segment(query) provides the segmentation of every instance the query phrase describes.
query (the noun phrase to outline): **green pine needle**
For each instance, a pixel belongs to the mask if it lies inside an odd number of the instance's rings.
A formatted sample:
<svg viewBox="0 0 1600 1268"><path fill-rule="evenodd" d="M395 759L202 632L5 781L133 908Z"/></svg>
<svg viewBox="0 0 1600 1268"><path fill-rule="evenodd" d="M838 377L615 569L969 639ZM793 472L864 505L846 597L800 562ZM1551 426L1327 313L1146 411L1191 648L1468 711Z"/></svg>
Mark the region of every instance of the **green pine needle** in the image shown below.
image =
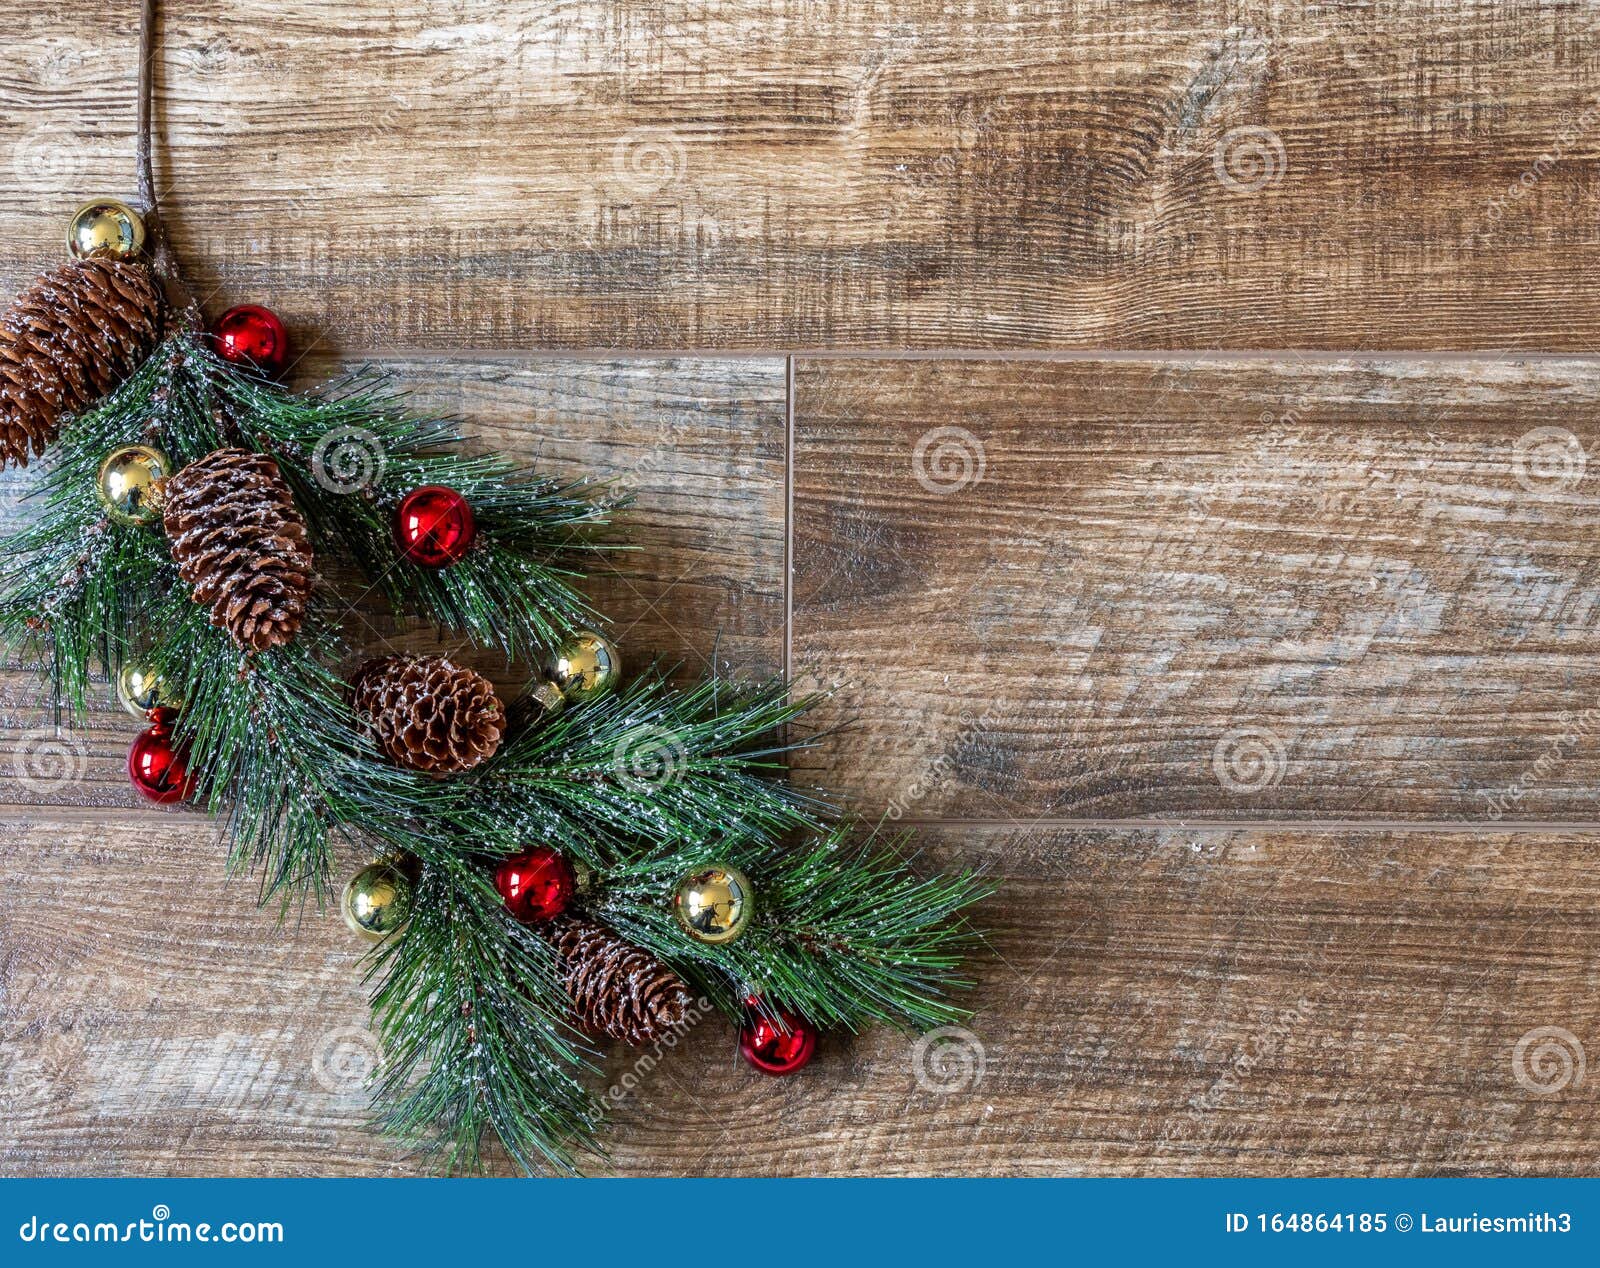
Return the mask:
<svg viewBox="0 0 1600 1268"><path fill-rule="evenodd" d="M541 937L510 919L484 868L463 856L428 865L417 888L410 923L379 950L370 972L381 979L373 1000L387 1064L374 1096L384 1129L435 1154L452 1170L476 1170L481 1164L481 1142L491 1130L524 1172L575 1172L577 1150L597 1151L603 1111L583 1079L594 1070L591 1054L563 1020L570 1009L558 978L555 952Z"/></svg>
<svg viewBox="0 0 1600 1268"><path fill-rule="evenodd" d="M640 842L672 842L718 832L767 841L791 829L815 827L828 813L824 802L785 783L785 756L808 741L784 742L778 734L817 703L818 696L795 697L781 679L750 686L715 677L685 691L674 688L661 671L652 669L619 693L579 704L508 739L473 778L474 795L464 802L454 834L484 850L507 855L533 841L549 843L597 867L635 849Z"/></svg>
<svg viewBox="0 0 1600 1268"><path fill-rule="evenodd" d="M609 518L624 502L605 498L600 484L539 477L500 457L461 454L459 429L446 419L410 415L382 376L360 372L317 394L294 394L266 381L236 372L218 377L228 410L250 420L257 442L274 454L305 516L318 554L350 560L397 612L416 614L505 654L508 660L536 660L574 628L598 623L599 617L574 587L588 561L616 546ZM390 524L404 494L424 485L443 485L461 494L472 507L478 532L474 547L462 561L446 569L426 569L396 555Z"/></svg>
<svg viewBox="0 0 1600 1268"><path fill-rule="evenodd" d="M731 1016L738 1016L752 987L774 1006L792 1009L817 1025L857 1029L879 1023L921 1030L962 1021L969 1014L947 996L968 984L955 976L977 937L964 918L966 909L992 892L992 885L970 873L919 878L897 853L906 840L861 839L852 825L842 824L797 846L779 846L754 840L708 839L643 854L601 877L597 910L605 921L682 972ZM746 931L729 944L709 945L687 938L673 916L669 899L681 877L714 861L734 864L748 875L756 892L755 915Z"/></svg>

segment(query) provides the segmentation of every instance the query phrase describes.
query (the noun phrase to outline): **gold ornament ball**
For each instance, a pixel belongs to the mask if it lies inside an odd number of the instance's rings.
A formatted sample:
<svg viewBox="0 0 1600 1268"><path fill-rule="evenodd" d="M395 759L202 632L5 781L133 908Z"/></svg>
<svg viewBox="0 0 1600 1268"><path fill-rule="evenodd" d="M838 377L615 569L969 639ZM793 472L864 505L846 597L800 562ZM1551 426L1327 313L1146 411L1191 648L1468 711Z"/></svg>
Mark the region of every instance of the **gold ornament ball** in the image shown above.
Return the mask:
<svg viewBox="0 0 1600 1268"><path fill-rule="evenodd" d="M712 864L689 873L679 882L674 899L674 912L686 932L697 941L709 944L721 944L733 941L745 930L754 911L754 891L747 877L736 868L723 864Z"/></svg>
<svg viewBox="0 0 1600 1268"><path fill-rule="evenodd" d="M345 921L352 930L367 939L377 941L399 930L408 921L412 899L412 885L410 879L399 866L390 862L378 862L365 867L350 880L344 890L341 905Z"/></svg>
<svg viewBox="0 0 1600 1268"><path fill-rule="evenodd" d="M165 454L151 446L134 444L117 447L106 455L99 469L96 489L99 499L109 515L122 523L140 525L153 523L160 517L162 499L158 483L171 473L171 465Z"/></svg>
<svg viewBox="0 0 1600 1268"><path fill-rule="evenodd" d="M601 697L616 686L621 674L621 658L614 645L596 632L584 630L569 636L557 650L553 667L553 675L556 685L567 700L576 702Z"/></svg>
<svg viewBox="0 0 1600 1268"><path fill-rule="evenodd" d="M123 707L136 716L145 717L151 709L159 707L181 709L182 703L160 673L148 668L130 663L124 665L119 672L117 682L117 696Z"/></svg>
<svg viewBox="0 0 1600 1268"><path fill-rule="evenodd" d="M95 199L82 205L73 216L68 229L68 244L71 255L81 260L97 256L120 259L131 259L141 251L145 238L145 227L139 214L125 204L112 199Z"/></svg>

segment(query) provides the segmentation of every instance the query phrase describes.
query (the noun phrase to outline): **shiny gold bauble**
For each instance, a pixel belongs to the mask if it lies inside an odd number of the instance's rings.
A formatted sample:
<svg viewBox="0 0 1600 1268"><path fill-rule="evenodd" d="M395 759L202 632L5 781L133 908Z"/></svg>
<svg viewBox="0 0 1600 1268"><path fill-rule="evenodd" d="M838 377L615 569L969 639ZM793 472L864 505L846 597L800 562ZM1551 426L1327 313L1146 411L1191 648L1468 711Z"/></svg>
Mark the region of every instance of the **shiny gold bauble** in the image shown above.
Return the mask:
<svg viewBox="0 0 1600 1268"><path fill-rule="evenodd" d="M145 227L139 214L121 202L106 198L92 200L82 205L73 216L67 234L69 251L75 258L86 259L95 256L128 260L139 253L145 241Z"/></svg>
<svg viewBox="0 0 1600 1268"><path fill-rule="evenodd" d="M353 931L370 940L377 941L397 931L405 925L410 915L412 896L412 883L401 867L392 862L381 861L363 868L348 883L343 893L341 906L345 921Z"/></svg>
<svg viewBox="0 0 1600 1268"><path fill-rule="evenodd" d="M747 877L736 868L723 864L711 864L690 873L679 882L674 899L674 912L686 932L697 941L710 944L721 944L733 941L745 930L754 911L754 891Z"/></svg>
<svg viewBox="0 0 1600 1268"><path fill-rule="evenodd" d="M106 455L98 471L96 489L99 499L109 515L122 523L140 525L153 523L160 517L162 500L158 482L171 475L171 463L161 451L150 446L136 444L117 447Z"/></svg>
<svg viewBox="0 0 1600 1268"><path fill-rule="evenodd" d="M117 696L123 707L136 716L145 717L152 708L181 709L183 703L163 677L156 671L133 663L123 664L117 679Z"/></svg>
<svg viewBox="0 0 1600 1268"><path fill-rule="evenodd" d="M576 702L600 697L615 688L621 675L621 658L614 645L596 632L584 630L570 635L557 650L553 666L554 681L566 700Z"/></svg>

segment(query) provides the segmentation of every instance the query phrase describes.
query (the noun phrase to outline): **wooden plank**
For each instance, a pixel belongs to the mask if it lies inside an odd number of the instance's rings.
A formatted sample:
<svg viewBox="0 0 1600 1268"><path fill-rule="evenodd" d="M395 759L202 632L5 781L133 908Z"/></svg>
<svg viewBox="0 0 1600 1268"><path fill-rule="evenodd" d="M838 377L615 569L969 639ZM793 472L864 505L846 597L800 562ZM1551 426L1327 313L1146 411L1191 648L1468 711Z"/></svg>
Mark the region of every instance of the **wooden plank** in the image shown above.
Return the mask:
<svg viewBox="0 0 1600 1268"><path fill-rule="evenodd" d="M997 830L939 837L938 856L986 862L1007 880L988 911L994 955L980 973L979 1012L968 1032L918 1052L912 1040L879 1033L852 1044L826 1043L812 1077L755 1085L721 1053L686 1061L675 1088L629 1119L621 1161L629 1169L688 1174L1586 1174L1600 1139L1593 1077L1563 1083L1559 1052L1592 1054L1600 1017L1590 989L1596 916L1591 837L1545 835L1260 832L1136 833Z"/></svg>
<svg viewBox="0 0 1600 1268"><path fill-rule="evenodd" d="M808 773L869 809L920 818L1318 817L1597 820L1600 572L1593 463L1600 362L1275 361L872 362L801 361L796 368L794 652L823 679L849 684L821 720L855 722L805 759Z"/></svg>
<svg viewBox="0 0 1600 1268"><path fill-rule="evenodd" d="M267 301L303 331L330 327L348 346L697 348L1244 347L1593 349L1600 334L1595 159L1600 152L1600 72L1592 4L1437 0L1425 6L1328 6L1295 0L1167 2L795 4L782 0L449 4L405 2L357 12L334 0L288 0L262 12L200 0L167 13L160 75L167 146L161 173L178 247L213 302ZM0 281L15 287L58 251L64 221L78 197L131 188L136 11L102 1L66 10L11 0L1 139L12 178L0 183Z"/></svg>
<svg viewBox="0 0 1600 1268"><path fill-rule="evenodd" d="M1064 831L993 829L933 834L932 858L987 866L1005 885L983 912L992 950L978 965L977 1016L962 1034L924 1048L891 1033L827 1038L804 1076L765 1080L738 1063L728 1027L711 1019L665 1054L612 1053L606 1084L624 1088L613 1143L624 1174L1586 1174L1600 1145L1596 1080L1577 1076L1600 1035L1600 1008L1592 994L1600 905L1593 836L1566 832ZM400 1174L420 1167L366 1129L356 1077L369 1063L356 948L332 914L280 930L221 877L216 851L187 818L153 812L118 818L50 808L6 821L0 840L8 884L1 892L0 1170L8 1174Z"/></svg>
<svg viewBox="0 0 1600 1268"><path fill-rule="evenodd" d="M166 1175L392 1173L402 1168L401 1152L366 1129L360 1083L376 1061L362 985L361 951L335 911L277 928L272 914L255 909L254 881L223 878L224 849L203 819L151 809L115 814L32 807L7 811L0 846L9 883L0 904L0 980L3 984L0 1054L0 1170L9 1175L123 1175L144 1173L147 1164ZM342 1149L350 1155L343 1167L328 1160Z"/></svg>
<svg viewBox="0 0 1600 1268"><path fill-rule="evenodd" d="M605 616L628 662L638 669L656 659L697 676L709 669L714 650L722 668L767 675L781 668L784 612L785 362L761 359L476 359L384 361L420 410L447 410L464 421L469 446L513 455L553 474L611 479L637 499L625 516L639 550L596 560L586 592ZM139 724L119 709L109 689L85 723L59 732L41 708L37 675L15 668L0 671L0 802L124 806L137 804L125 774L126 747ZM432 627L397 627L392 619L368 612L353 624L351 637L371 647L435 650L441 643ZM18 523L29 511L22 495L37 481L37 469L0 473L0 526ZM510 670L492 654L462 654L511 692L521 686L523 669ZM355 367L334 356L312 355L298 370L308 384Z"/></svg>

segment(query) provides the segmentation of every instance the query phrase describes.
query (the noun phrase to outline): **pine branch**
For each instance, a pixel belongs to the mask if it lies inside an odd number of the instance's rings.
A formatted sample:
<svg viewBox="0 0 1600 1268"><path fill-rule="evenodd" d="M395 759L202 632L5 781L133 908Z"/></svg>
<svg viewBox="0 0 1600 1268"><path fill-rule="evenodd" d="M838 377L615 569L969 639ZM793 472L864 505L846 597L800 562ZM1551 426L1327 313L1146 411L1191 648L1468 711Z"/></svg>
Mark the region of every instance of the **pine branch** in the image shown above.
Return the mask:
<svg viewBox="0 0 1600 1268"><path fill-rule="evenodd" d="M444 854L426 867L415 896L410 924L379 949L369 975L382 976L372 1003L386 1053L386 1070L374 1095L383 1128L439 1154L450 1169L477 1169L484 1132L492 1130L524 1171L574 1172L576 1150L598 1150L597 1133L604 1115L581 1077L593 1068L589 1052L562 1020L571 1010L558 978L555 952L542 938L508 917L482 866L467 858Z"/></svg>
<svg viewBox="0 0 1600 1268"><path fill-rule="evenodd" d="M815 827L828 812L820 799L784 784L784 756L811 741L781 742L777 732L813 707L819 696L793 697L781 679L751 686L713 679L682 691L653 669L617 694L577 704L514 735L471 779L472 793L455 822L457 836L491 853L510 854L537 839L597 866L633 852L640 841L660 843L701 838L710 830L769 841L792 829Z"/></svg>
<svg viewBox="0 0 1600 1268"><path fill-rule="evenodd" d="M244 444L274 451L309 523L325 531L317 547L326 562L350 556L382 575L394 598L420 597L422 610L514 655L541 649L591 612L569 583L576 573L562 561L600 546L606 511L579 486L534 479L502 461L433 451L454 438L446 423L405 417L392 394L353 389L329 399L292 394L220 361L190 332L170 338L131 378L98 405L68 423L33 496L37 509L30 525L7 542L0 582L0 639L49 666L55 706L82 715L96 670L111 678L131 655L162 671L186 705L175 738L189 747L202 805L225 816L234 864L260 865L266 894L323 894L335 836L393 848L410 848L416 824L447 817L454 790L387 765L357 731L340 682L323 667L342 656L333 634L309 620L296 645L245 657L189 598L159 524L131 526L106 519L95 492L99 462L112 448L131 443L154 444L181 466L224 446ZM450 481L480 508L484 545L460 565L437 575L395 562L384 505L418 483ZM343 493L317 442L340 429L357 429L378 467L367 498Z"/></svg>
<svg viewBox="0 0 1600 1268"><path fill-rule="evenodd" d="M856 840L849 825L842 825L796 848L749 840L704 840L642 855L605 873L597 882L596 911L623 934L676 968L732 1016L738 1016L750 986L776 1006L792 1009L818 1025L858 1029L877 1022L922 1030L963 1020L968 1013L948 998L949 991L970 985L954 976L977 938L964 916L967 907L990 894L994 887L971 873L920 878L893 852L906 841ZM733 942L710 946L687 938L670 910L670 898L681 876L713 861L730 862L748 874L757 895L751 926Z"/></svg>
<svg viewBox="0 0 1600 1268"><path fill-rule="evenodd" d="M158 671L185 703L175 732L198 782L200 804L225 818L231 866L260 868L265 897L280 896L286 903L311 894L323 901L337 839L372 852L425 848L417 827L458 794L455 789L388 764L361 732L345 696L345 684L324 666L338 651L332 636L310 621L294 644L247 656L179 591L169 591L153 615L152 628L161 632L140 657Z"/></svg>
<svg viewBox="0 0 1600 1268"><path fill-rule="evenodd" d="M51 706L81 719L87 706L88 690L96 672L121 662L124 647L138 637L144 613L159 591L167 561L159 547L144 535L98 517L96 508L58 503L47 505L35 524L6 543L6 559L0 574L0 639L8 651L43 663L48 673Z"/></svg>
<svg viewBox="0 0 1600 1268"><path fill-rule="evenodd" d="M70 420L50 454L52 480L93 502L95 478L101 460L111 448L137 442L157 446L180 467L219 448L242 442L221 410L211 372L223 363L203 347L199 336L186 331L168 338L147 360L139 370L93 408Z"/></svg>
<svg viewBox="0 0 1600 1268"><path fill-rule="evenodd" d="M332 665L346 659L330 611L314 604L293 644L247 655L188 596L159 525L135 528L105 519L94 492L99 461L115 445L154 443L180 466L227 446L272 453L305 518L320 560L351 563L401 611L427 617L513 659L533 660L593 613L574 587L582 563L610 545L609 505L590 484L542 480L498 458L462 456L448 421L408 416L398 395L366 376L321 394L294 394L218 360L193 333L177 333L108 399L67 424L38 490L34 522L7 542L0 566L0 638L44 657L57 704L82 713L91 676L134 659L157 670L184 703L176 730L207 808L223 816L233 864L259 867L267 895L325 894L334 841L416 856L422 871L409 925L377 952L374 1009L391 1062L377 1092L386 1128L440 1150L450 1167L476 1167L485 1131L494 1131L524 1170L570 1171L598 1132L602 1111L583 1083L590 1055L568 1025L569 1007L552 947L508 916L489 879L494 860L544 842L591 866L598 879L584 902L620 934L663 960L734 1016L750 990L821 1025L941 1025L966 1015L948 996L974 936L964 914L990 887L970 874L918 879L886 843L824 828L829 807L786 783L787 727L815 704L778 681L749 686L714 680L680 691L655 669L619 693L545 717L529 709L493 757L466 776L439 782L389 764L360 731ZM448 484L475 507L480 543L459 565L434 573L399 560L388 533L400 497L419 484ZM743 868L757 888L753 925L734 942L712 947L688 939L673 917L669 898L680 876L715 859ZM797 847L784 844L796 832L822 834Z"/></svg>
<svg viewBox="0 0 1600 1268"><path fill-rule="evenodd" d="M179 467L227 445L253 448L272 453L296 498L321 563L354 563L398 612L421 616L515 659L536 660L574 627L598 623L598 616L575 587L588 560L617 547L609 519L624 499L603 499L601 485L541 477L499 457L461 454L459 430L446 419L408 415L400 395L370 375L349 379L326 394L294 393L219 359L191 332L170 337L120 388L64 428L40 491L56 532L47 539L40 524L11 549L48 540L59 554L80 541L100 517L93 489L99 462L112 447L132 443L155 444ZM391 520L404 494L425 483L455 488L473 507L478 526L477 544L464 560L448 569L428 570L401 559L391 540ZM82 549L63 561L72 567Z"/></svg>
<svg viewBox="0 0 1600 1268"><path fill-rule="evenodd" d="M333 838L347 838L366 847L408 848L414 840L410 824L435 812L445 792L384 762L357 731L340 683L323 665L340 654L332 636L310 621L298 644L247 657L188 595L159 529L106 520L93 490L98 461L86 456L139 437L149 428L112 420L114 400L69 425L68 438L35 494L39 506L30 525L10 539L0 589L0 632L10 645L43 660L50 670L54 707L82 717L95 671L112 680L129 658L159 671L185 705L174 739L188 750L199 804L224 815L233 865L260 865L265 895L325 897ZM171 427L159 440L208 452L214 440L202 392L179 374L171 357L149 362L130 385L137 400L164 400Z"/></svg>
<svg viewBox="0 0 1600 1268"><path fill-rule="evenodd" d="M397 611L420 615L514 659L536 660L573 628L598 622L598 616L574 587L585 564L599 552L616 549L609 518L624 501L604 499L596 483L542 478L500 457L463 455L458 427L446 419L407 414L401 396L371 372L352 376L319 394L297 394L213 360L212 370L228 411L252 442L274 454L306 519L319 553L351 560ZM406 492L432 483L456 489L472 505L478 529L477 543L464 560L442 571L418 567L397 554L391 538L391 519Z"/></svg>
<svg viewBox="0 0 1600 1268"><path fill-rule="evenodd" d="M156 409L173 421L173 440L206 431L210 413L202 391L178 373L182 359L171 345L153 355L115 394L65 426L60 442L49 451L41 480L23 501L32 512L30 524L9 537L0 552L0 634L8 648L41 658L50 670L53 707L81 716L86 707L88 686L95 671L108 672L120 662L125 647L139 637L146 611L175 579L164 543L156 531L117 523L107 519L94 491L99 462L116 445L155 441L160 430L151 420ZM210 450L204 447L183 451L194 457Z"/></svg>

